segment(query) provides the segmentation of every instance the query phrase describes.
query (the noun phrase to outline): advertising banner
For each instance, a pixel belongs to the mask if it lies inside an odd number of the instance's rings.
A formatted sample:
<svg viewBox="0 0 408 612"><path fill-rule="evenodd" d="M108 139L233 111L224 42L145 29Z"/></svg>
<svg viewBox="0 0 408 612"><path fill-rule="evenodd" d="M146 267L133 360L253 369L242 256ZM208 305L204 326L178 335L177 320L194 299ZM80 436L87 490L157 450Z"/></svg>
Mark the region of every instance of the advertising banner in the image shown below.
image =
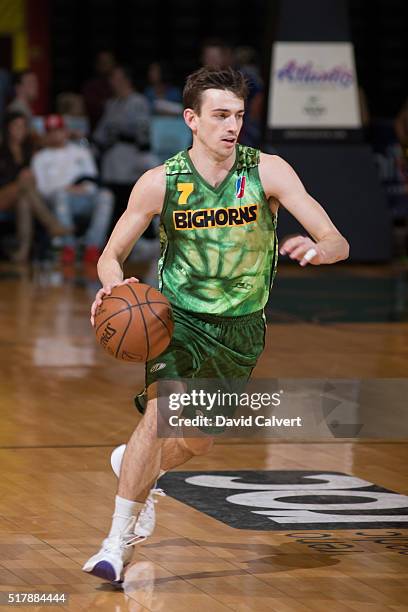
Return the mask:
<svg viewBox="0 0 408 612"><path fill-rule="evenodd" d="M336 43L306 43L276 42L273 48L273 55L271 67L269 100L267 121L269 129L361 129L361 120L359 107L357 83L352 45L346 42Z"/></svg>

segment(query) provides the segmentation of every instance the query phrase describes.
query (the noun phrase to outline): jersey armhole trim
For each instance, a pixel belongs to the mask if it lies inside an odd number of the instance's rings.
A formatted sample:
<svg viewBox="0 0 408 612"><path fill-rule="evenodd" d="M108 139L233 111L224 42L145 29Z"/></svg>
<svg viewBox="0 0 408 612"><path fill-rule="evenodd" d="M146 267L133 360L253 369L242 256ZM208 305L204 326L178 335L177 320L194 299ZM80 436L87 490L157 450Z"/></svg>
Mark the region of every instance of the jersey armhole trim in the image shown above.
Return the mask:
<svg viewBox="0 0 408 612"><path fill-rule="evenodd" d="M168 204L170 192L170 177L172 176L166 173L166 188L165 193L162 210L160 216L160 221L163 222L164 216L166 212Z"/></svg>
<svg viewBox="0 0 408 612"><path fill-rule="evenodd" d="M255 170L258 181L262 194L264 202L264 203L267 207L274 221L275 227L277 222L278 216L277 211L275 214L270 208L270 204L265 192L260 176L259 171L259 164L255 165Z"/></svg>

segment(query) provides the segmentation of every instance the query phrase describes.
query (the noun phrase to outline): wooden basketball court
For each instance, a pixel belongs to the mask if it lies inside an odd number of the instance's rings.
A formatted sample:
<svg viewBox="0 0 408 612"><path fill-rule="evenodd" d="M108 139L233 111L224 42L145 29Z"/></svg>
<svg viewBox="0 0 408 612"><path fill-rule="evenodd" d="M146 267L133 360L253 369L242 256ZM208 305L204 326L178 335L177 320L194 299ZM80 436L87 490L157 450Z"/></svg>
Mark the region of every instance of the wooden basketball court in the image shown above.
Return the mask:
<svg viewBox="0 0 408 612"><path fill-rule="evenodd" d="M57 606L38 606L34 609L99 610L221 611L225 610L287 612L379 612L408 610L408 528L377 528L261 530L235 528L173 497L170 490L158 503L158 524L154 535L135 549L134 560L127 572L124 592L80 571L85 560L96 551L109 526L116 483L108 461L113 447L126 441L139 418L131 399L143 384L144 367L120 363L103 354L95 342L87 313L98 284L93 272L55 269L21 270L4 265L1 270L1 364L2 376L0 450L1 471L0 522L0 565L2 609L7 609L6 593L65 593L70 599ZM359 379L407 378L408 323L403 321L308 321L287 312L286 321L283 316L269 325L266 350L256 370L255 377ZM358 440L336 439L303 442L219 438L211 454L193 459L179 470L196 472L217 471L341 472L402 495L408 495L407 446L403 439ZM338 267L331 274L360 278L394 278L395 269ZM283 279L295 276L294 268L282 266ZM288 300L302 300L302 295L290 292ZM305 270L307 277L316 278L316 272Z"/></svg>

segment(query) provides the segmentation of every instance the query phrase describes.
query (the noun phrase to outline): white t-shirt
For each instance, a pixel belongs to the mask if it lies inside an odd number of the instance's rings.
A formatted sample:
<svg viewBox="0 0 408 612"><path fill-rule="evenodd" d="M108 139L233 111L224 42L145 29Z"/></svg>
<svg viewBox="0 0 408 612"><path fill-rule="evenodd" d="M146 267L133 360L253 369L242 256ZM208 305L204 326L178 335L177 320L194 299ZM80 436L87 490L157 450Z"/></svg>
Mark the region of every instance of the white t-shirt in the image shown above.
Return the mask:
<svg viewBox="0 0 408 612"><path fill-rule="evenodd" d="M91 153L87 148L71 143L69 143L62 147L56 148L47 147L33 155L32 163L32 167L37 183L37 188L44 197L50 197L57 191L65 188L73 184L81 177L97 177L97 170L95 162Z"/></svg>

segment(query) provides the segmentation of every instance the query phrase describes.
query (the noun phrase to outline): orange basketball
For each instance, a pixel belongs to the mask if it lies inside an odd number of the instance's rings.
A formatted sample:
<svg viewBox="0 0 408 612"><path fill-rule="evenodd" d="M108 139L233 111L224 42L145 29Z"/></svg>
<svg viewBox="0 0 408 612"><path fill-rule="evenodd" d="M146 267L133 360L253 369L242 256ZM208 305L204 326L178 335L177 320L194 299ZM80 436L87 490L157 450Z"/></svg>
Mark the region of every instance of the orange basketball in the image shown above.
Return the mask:
<svg viewBox="0 0 408 612"><path fill-rule="evenodd" d="M170 304L166 297L153 287L142 283L129 283L129 284L113 287L110 295L105 295L101 304L96 311L95 320L95 328L97 340L104 349L111 355L119 359L136 362L145 362L158 356L165 350L171 339L174 327L172 311Z"/></svg>

